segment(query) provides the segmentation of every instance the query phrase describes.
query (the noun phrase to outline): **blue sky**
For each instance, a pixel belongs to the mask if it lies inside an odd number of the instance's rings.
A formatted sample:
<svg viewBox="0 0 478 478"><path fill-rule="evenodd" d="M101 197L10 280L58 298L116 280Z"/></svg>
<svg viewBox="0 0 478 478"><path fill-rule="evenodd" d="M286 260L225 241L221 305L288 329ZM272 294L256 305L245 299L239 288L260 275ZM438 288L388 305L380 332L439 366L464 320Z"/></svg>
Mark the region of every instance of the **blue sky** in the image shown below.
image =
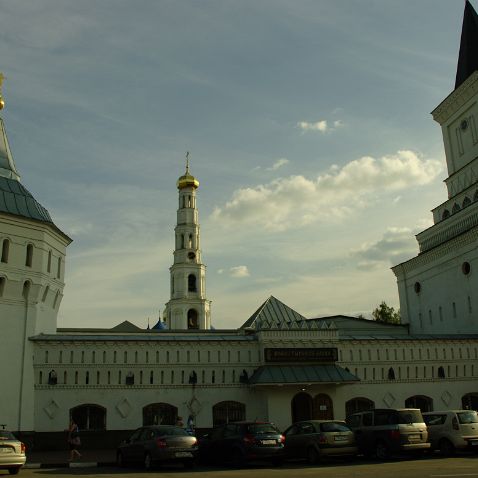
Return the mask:
<svg viewBox="0 0 478 478"><path fill-rule="evenodd" d="M383 300L398 307L397 285L390 267L417 254L415 234L432 223L430 210L446 199L446 169L440 129L429 113L453 90L464 3L460 0L293 0L190 1L140 0L0 0L0 70L7 76L2 90L7 104L3 114L12 151L22 182L50 212L56 224L75 241L68 247L65 294L59 314L59 327L111 327L125 319L144 327L149 316L153 324L169 298L169 268L172 262L177 201L176 179L184 172L185 151L191 151L191 171L199 180L198 200L203 256L207 269L207 295L212 301L212 323L217 328L239 327L271 293L307 317L337 314L369 314Z"/></svg>

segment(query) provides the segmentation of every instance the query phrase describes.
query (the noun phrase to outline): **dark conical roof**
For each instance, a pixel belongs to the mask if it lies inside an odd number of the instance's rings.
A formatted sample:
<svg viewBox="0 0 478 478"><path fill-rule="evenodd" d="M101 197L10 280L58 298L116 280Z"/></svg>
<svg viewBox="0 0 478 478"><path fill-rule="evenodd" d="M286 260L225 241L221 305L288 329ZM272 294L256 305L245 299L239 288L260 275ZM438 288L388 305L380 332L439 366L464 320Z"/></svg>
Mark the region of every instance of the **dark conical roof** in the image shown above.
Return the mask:
<svg viewBox="0 0 478 478"><path fill-rule="evenodd" d="M478 70L478 15L468 0L467 0L465 5L459 55L456 77L455 89L459 87L474 71Z"/></svg>

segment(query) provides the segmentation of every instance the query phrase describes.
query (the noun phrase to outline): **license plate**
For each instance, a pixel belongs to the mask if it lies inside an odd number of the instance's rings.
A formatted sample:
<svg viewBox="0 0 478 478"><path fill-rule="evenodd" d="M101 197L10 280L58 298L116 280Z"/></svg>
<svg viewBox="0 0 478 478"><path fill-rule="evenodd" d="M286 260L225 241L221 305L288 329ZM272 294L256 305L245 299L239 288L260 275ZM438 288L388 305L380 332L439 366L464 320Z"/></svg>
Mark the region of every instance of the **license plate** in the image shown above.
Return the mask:
<svg viewBox="0 0 478 478"><path fill-rule="evenodd" d="M415 442L420 440L420 435L409 435L408 438L409 442Z"/></svg>
<svg viewBox="0 0 478 478"><path fill-rule="evenodd" d="M478 444L478 440L471 440L470 443L472 446L477 446Z"/></svg>
<svg viewBox="0 0 478 478"><path fill-rule="evenodd" d="M334 438L335 441L345 441L349 439L347 438L349 437L345 436L336 435Z"/></svg>
<svg viewBox="0 0 478 478"><path fill-rule="evenodd" d="M181 458L188 457L188 458L190 457L192 458L193 456L191 452L176 452L175 455L175 457Z"/></svg>
<svg viewBox="0 0 478 478"><path fill-rule="evenodd" d="M4 454L11 453L14 451L10 448L0 448L0 453Z"/></svg>
<svg viewBox="0 0 478 478"><path fill-rule="evenodd" d="M276 445L277 443L277 441L275 440L261 440L261 444L264 445Z"/></svg>

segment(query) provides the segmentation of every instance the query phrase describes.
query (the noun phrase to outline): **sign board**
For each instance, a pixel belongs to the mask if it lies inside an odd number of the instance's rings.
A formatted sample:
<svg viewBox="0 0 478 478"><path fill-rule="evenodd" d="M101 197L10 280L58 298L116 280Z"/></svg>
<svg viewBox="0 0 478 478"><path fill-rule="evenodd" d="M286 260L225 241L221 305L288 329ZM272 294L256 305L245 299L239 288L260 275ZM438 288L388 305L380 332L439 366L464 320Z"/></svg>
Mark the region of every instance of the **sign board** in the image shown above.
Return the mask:
<svg viewBox="0 0 478 478"><path fill-rule="evenodd" d="M284 362L288 363L293 362L334 362L338 360L338 353L337 348L265 348L264 350L265 362Z"/></svg>

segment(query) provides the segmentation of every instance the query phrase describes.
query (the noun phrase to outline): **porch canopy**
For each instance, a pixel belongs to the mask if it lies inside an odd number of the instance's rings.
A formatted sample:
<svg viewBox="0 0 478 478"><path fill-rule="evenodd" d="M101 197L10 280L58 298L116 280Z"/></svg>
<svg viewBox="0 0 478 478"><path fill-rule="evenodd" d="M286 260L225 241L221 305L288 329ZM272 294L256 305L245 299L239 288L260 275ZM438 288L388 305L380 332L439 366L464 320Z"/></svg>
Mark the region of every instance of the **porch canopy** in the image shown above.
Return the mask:
<svg viewBox="0 0 478 478"><path fill-rule="evenodd" d="M254 385L270 385L293 384L309 384L320 383L324 384L331 383L340 384L358 382L360 379L348 371L339 366L330 364L324 364L322 365L268 365L262 366L255 370L249 380L249 384Z"/></svg>

